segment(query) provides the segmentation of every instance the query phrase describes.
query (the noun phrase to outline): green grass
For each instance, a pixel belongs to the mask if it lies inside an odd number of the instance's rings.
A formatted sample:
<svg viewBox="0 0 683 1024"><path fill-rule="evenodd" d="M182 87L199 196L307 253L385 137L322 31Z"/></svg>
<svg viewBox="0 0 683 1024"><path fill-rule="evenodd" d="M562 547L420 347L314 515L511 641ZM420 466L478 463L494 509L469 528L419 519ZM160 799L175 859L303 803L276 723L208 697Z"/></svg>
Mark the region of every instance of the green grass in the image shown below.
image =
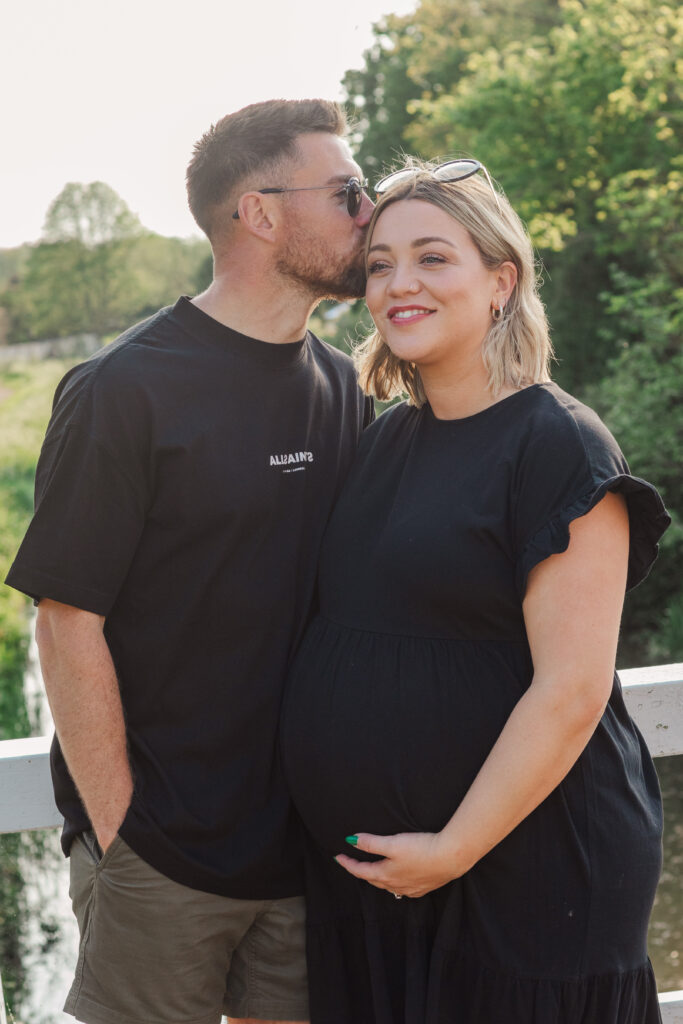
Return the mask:
<svg viewBox="0 0 683 1024"><path fill-rule="evenodd" d="M33 482L36 462L50 413L53 393L58 382L69 367L74 364L72 360L48 360L38 363L16 363L0 370L0 581L4 580L31 517L33 504ZM23 679L28 643L29 599L5 586L0 585L0 740L28 735L28 723L23 697Z"/></svg>
<svg viewBox="0 0 683 1024"><path fill-rule="evenodd" d="M46 426L49 418L55 387L73 360L49 360L39 363L17 363L0 370L0 740L29 736L29 725L23 693L23 682L28 646L29 619L31 608L30 599L2 584L32 515L34 472ZM22 963L25 943L25 910L23 884L19 867L19 851L28 840L20 834L0 836L0 960L6 1005L10 1008L21 1003L25 982L25 974Z"/></svg>

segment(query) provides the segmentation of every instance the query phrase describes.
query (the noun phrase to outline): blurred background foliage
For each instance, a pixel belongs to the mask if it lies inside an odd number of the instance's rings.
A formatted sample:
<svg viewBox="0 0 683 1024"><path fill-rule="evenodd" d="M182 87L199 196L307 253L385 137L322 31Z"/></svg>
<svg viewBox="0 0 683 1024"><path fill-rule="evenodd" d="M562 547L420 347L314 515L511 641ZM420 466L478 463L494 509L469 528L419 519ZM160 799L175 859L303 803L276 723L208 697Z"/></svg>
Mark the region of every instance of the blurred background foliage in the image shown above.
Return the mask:
<svg viewBox="0 0 683 1024"><path fill-rule="evenodd" d="M211 253L206 240L166 238L145 230L120 196L102 181L88 184L68 183L54 200L47 213L42 237L38 244L0 251L0 305L4 310L4 342L11 344L92 332L102 337L119 331L165 305L173 303L181 292L196 293L211 280Z"/></svg>
<svg viewBox="0 0 683 1024"><path fill-rule="evenodd" d="M422 0L408 16L387 15L373 26L373 41L360 68L347 71L342 86L354 124L352 140L357 158L372 182L409 152L432 160L470 154L485 163L527 224L538 254L543 296L549 315L557 357L554 375L558 383L595 407L615 433L636 473L657 483L675 520L663 543L665 554L648 581L628 598L622 633L621 665L683 660L683 156L683 8L654 0ZM0 251L0 342L20 345L23 341L93 332L106 338L186 293L200 292L211 280L211 257L206 241L163 237L147 232L109 185L69 183L51 205L39 243ZM312 327L332 344L346 348L369 330L370 321L362 301L350 306L321 305Z"/></svg>

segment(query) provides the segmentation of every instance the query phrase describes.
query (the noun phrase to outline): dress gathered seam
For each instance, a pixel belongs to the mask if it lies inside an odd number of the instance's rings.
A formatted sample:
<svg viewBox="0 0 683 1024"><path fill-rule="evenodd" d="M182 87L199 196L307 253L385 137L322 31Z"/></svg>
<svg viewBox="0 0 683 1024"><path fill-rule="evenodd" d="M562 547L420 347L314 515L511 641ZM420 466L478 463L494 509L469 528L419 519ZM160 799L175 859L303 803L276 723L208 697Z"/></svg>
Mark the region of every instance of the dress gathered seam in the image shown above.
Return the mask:
<svg viewBox="0 0 683 1024"><path fill-rule="evenodd" d="M527 638L513 639L494 639L487 637L476 638L468 637L459 637L416 633L412 634L407 634L403 631L380 630L351 625L339 621L330 616L320 612L319 619L339 628L358 633L382 637L383 636L397 638L404 640L427 640L451 642L470 645L491 644L501 646L518 646L523 647L527 646Z"/></svg>

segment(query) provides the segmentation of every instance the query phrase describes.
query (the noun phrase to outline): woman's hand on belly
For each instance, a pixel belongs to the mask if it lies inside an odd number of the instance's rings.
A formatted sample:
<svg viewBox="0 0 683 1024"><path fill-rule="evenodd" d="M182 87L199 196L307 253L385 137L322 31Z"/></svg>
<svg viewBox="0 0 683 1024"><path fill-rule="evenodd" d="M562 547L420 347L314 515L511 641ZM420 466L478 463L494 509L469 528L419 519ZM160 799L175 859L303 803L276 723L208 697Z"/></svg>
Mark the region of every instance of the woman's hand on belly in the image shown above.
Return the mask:
<svg viewBox="0 0 683 1024"><path fill-rule="evenodd" d="M533 681L515 707L477 775L450 820L439 833L414 832L385 836L358 834L357 848L384 858L377 862L361 862L339 854L336 861L354 876L395 894L415 897L423 895L464 874L505 837L545 799L565 777L589 741L603 713L613 684L614 662L628 557L628 520L623 498L609 493L593 510L571 524L569 550L549 557L531 571L523 608L534 668Z"/></svg>
<svg viewBox="0 0 683 1024"><path fill-rule="evenodd" d="M345 854L339 854L334 858L340 866L356 877L397 896L420 897L448 883L462 874L454 860L452 846L449 850L440 833L415 832L398 834L391 836L380 836L364 833L349 838L356 849L381 856L382 860L372 862L360 861Z"/></svg>

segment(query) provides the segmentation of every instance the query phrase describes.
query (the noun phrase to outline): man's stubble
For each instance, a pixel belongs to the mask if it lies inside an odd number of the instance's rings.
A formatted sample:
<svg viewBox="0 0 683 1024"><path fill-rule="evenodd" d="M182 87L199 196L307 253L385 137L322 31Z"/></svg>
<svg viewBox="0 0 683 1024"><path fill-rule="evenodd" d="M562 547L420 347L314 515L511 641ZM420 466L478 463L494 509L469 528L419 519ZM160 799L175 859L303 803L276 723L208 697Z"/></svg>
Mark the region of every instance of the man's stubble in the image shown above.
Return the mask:
<svg viewBox="0 0 683 1024"><path fill-rule="evenodd" d="M344 300L363 297L365 293L366 278L364 248L360 246L351 256L340 257L324 239L312 235L299 227L290 225L285 246L281 252L276 263L278 272L305 291L314 299L321 300L326 298Z"/></svg>

